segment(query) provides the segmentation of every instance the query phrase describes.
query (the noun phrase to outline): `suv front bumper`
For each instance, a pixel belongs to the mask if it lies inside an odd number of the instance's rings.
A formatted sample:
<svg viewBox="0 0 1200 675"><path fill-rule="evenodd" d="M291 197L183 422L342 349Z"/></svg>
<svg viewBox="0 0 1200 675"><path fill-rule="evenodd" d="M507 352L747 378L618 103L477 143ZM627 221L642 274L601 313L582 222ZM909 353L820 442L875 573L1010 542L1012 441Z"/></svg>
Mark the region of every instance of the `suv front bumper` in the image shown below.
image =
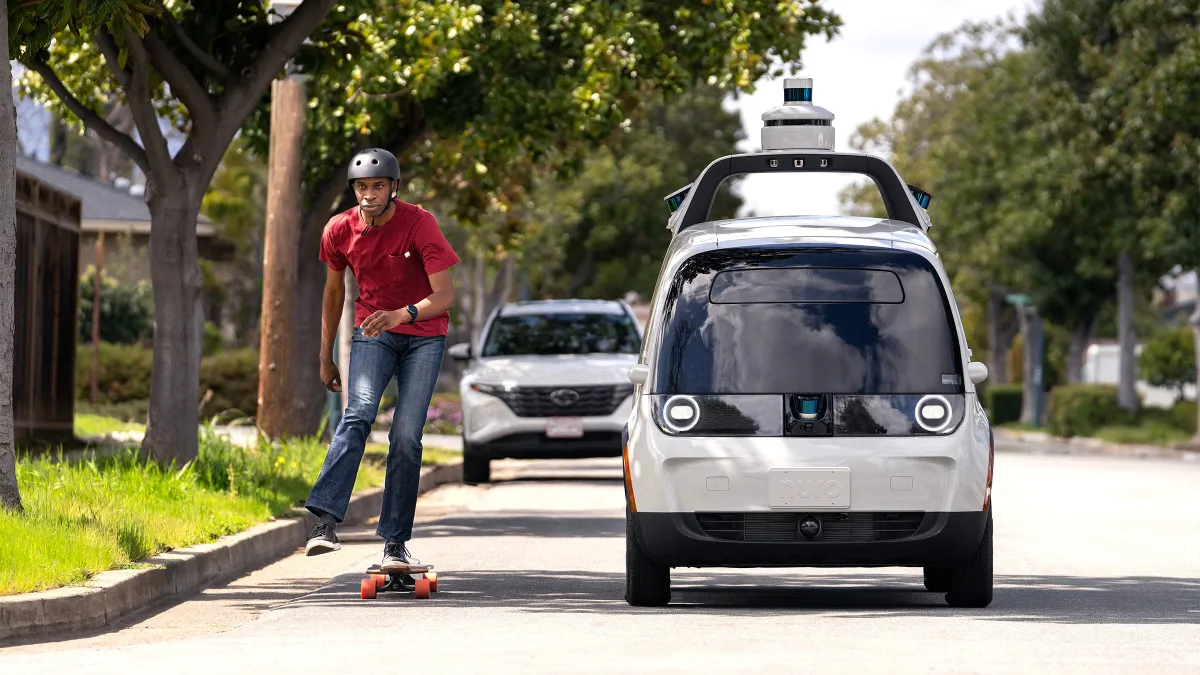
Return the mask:
<svg viewBox="0 0 1200 675"><path fill-rule="evenodd" d="M580 417L584 436L576 438L552 438L546 435L548 418L518 416L502 399L465 388L462 393L463 433L466 451L478 457L523 459L609 457L620 456L622 451L622 430L631 413L633 396L626 397L609 415Z"/></svg>

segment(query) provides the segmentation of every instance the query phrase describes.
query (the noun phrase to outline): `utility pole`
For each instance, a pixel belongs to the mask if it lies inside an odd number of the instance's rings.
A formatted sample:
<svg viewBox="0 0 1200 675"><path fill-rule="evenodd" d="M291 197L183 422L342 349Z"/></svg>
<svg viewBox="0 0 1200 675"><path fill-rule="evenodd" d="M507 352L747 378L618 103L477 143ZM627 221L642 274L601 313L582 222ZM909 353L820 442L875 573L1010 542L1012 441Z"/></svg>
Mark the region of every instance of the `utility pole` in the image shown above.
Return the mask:
<svg viewBox="0 0 1200 675"><path fill-rule="evenodd" d="M301 197L302 143L305 123L304 85L299 75L292 73L272 83L272 101L270 130L268 189L264 256L258 400L257 411L258 425L269 438L287 437L292 433L289 415L292 405L292 298L297 276L297 246L301 215Z"/></svg>

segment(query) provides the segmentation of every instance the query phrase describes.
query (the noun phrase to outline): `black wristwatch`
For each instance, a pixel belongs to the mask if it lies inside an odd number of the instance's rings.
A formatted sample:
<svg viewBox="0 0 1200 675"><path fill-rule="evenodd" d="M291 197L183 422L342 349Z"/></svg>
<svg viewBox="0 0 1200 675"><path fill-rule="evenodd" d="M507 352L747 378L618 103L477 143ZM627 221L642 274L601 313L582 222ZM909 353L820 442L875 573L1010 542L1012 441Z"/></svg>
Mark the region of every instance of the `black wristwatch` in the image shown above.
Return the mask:
<svg viewBox="0 0 1200 675"><path fill-rule="evenodd" d="M418 309L415 305L411 304L406 307L411 317L410 323L416 321L419 313Z"/></svg>

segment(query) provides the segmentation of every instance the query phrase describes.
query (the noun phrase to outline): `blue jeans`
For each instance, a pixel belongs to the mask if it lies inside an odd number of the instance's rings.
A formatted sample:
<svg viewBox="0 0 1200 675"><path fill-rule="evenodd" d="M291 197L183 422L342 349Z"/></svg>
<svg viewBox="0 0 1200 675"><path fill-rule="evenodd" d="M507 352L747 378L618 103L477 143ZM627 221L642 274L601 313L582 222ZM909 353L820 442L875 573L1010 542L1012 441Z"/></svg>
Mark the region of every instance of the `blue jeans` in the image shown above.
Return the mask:
<svg viewBox="0 0 1200 675"><path fill-rule="evenodd" d="M357 326L352 341L348 376L342 381L347 388L347 406L333 437L322 468L306 503L308 509L319 516L324 512L340 523L344 519L358 471L383 392L393 376L397 376L397 402L390 431L382 509L376 534L390 542L407 542L411 537L419 484L422 456L422 432L442 361L445 344L445 336L419 337L385 331L374 337L365 337Z"/></svg>

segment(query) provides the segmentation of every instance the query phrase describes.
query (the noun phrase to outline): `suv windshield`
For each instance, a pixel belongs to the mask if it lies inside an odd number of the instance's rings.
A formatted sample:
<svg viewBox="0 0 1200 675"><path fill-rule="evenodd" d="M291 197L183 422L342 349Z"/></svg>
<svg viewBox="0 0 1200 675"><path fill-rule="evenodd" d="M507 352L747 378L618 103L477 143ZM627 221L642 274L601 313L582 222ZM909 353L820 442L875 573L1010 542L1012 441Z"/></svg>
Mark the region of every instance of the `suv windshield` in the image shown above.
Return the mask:
<svg viewBox="0 0 1200 675"><path fill-rule="evenodd" d="M706 252L689 259L680 268L665 299L659 356L656 366L655 394L873 394L960 393L964 390L959 346L946 294L932 265L917 253L887 249L784 247L740 249Z"/></svg>
<svg viewBox="0 0 1200 675"><path fill-rule="evenodd" d="M640 349L640 340L634 320L625 314L577 313L549 313L500 316L492 323L482 351L484 357L526 355L590 354L600 353L637 354Z"/></svg>

